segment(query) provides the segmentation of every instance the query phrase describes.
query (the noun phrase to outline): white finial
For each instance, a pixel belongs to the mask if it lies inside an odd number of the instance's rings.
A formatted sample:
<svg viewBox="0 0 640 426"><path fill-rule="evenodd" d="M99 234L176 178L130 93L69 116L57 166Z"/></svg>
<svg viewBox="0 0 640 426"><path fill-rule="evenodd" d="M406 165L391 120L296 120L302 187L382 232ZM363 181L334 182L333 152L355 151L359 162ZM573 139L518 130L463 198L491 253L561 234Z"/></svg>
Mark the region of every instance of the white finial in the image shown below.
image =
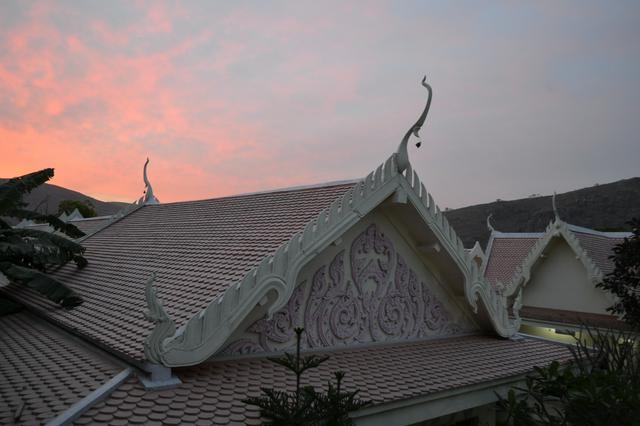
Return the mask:
<svg viewBox="0 0 640 426"><path fill-rule="evenodd" d="M492 226L491 219L493 215L492 213L488 215L486 219L486 223L487 227L491 233L495 232L495 228Z"/></svg>
<svg viewBox="0 0 640 426"><path fill-rule="evenodd" d="M408 152L407 147L409 139L412 133L415 137L420 138L419 131L426 120L427 114L429 110L432 97L432 89L430 85L426 83L426 76L422 79L422 84L428 91L428 97L426 105L422 113L415 124L406 132L396 152L398 172L401 173L408 167L409 163ZM415 147L420 147L422 141L418 141Z"/></svg>
<svg viewBox="0 0 640 426"><path fill-rule="evenodd" d="M555 217L556 220L560 220L560 217L557 209L556 196L556 192L554 191L552 198L552 206Z"/></svg>
<svg viewBox="0 0 640 426"><path fill-rule="evenodd" d="M143 178L145 185L145 194L143 198L143 204L160 204L159 200L154 196L153 190L147 176L147 167L149 163L149 158L147 158L143 169Z"/></svg>

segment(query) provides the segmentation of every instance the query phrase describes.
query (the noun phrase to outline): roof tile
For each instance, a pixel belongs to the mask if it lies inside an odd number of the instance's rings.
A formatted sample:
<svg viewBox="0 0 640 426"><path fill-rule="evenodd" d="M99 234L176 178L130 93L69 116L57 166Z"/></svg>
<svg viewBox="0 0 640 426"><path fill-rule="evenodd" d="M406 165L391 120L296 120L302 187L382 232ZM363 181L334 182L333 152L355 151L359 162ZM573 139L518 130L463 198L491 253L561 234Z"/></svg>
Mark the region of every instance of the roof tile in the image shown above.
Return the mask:
<svg viewBox="0 0 640 426"><path fill-rule="evenodd" d="M157 274L156 288L166 310L179 326L203 309L230 285L238 281L263 258L274 251L353 185L349 183L310 188L229 197L206 200L144 206L83 241L89 265L80 271L72 264L52 273L83 296L84 304L72 310L63 310L30 290L15 285L2 289L22 302L40 310L53 320L133 360L143 360L143 342L153 326L142 317L145 309L144 284L153 271Z"/></svg>
<svg viewBox="0 0 640 426"><path fill-rule="evenodd" d="M117 374L123 369L78 345L74 340L26 311L0 317L0 424L11 424L17 409L21 403L25 403L19 424L40 424L55 417Z"/></svg>
<svg viewBox="0 0 640 426"><path fill-rule="evenodd" d="M483 336L465 336L437 340L385 345L336 351L331 354L331 358L318 368L308 371L303 378L303 384L319 383L323 389L335 370L347 372L344 382L345 389L360 389L360 397L378 404L435 393L454 388L527 373L535 366L545 365L554 360L567 361L572 357L566 347L536 340L512 341ZM202 421L217 423L259 424L260 415L258 407L247 405L241 401L247 397L260 395L260 386L273 387L291 390L295 388L295 378L281 367L262 358L246 358L202 364L198 366L176 370L182 381L180 387L164 391L161 403L157 392L147 392L146 395L153 395L152 404L172 405L171 416L179 416L184 424L198 424ZM116 399L122 404L138 404L143 398L139 391L144 390L136 378L128 381L127 397ZM105 413L102 408L109 405L113 396L93 407L83 415L83 420ZM173 404L179 395L189 396L183 409ZM233 386L224 386L225 380L232 380ZM246 375L249 370L253 376Z"/></svg>

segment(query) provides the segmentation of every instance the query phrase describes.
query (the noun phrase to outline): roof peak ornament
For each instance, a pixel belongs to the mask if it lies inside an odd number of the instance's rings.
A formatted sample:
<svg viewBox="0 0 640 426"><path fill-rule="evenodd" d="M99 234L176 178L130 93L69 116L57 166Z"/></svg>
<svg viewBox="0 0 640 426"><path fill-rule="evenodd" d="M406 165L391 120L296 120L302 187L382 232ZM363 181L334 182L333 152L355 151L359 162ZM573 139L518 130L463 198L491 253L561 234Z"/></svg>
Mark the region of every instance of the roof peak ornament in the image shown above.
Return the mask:
<svg viewBox="0 0 640 426"><path fill-rule="evenodd" d="M486 224L488 229L491 233L497 232L491 222L492 216L493 218L493 213L491 213L487 216L486 220Z"/></svg>
<svg viewBox="0 0 640 426"><path fill-rule="evenodd" d="M155 196L150 182L147 175L147 169L149 162L149 158L147 157L143 170L143 178L145 185L143 200L143 204L160 204L159 200Z"/></svg>
<svg viewBox="0 0 640 426"><path fill-rule="evenodd" d="M398 147L396 154L397 158L397 164L398 172L401 173L409 167L408 149L407 145L411 134L412 134L419 139L415 146L419 148L422 142L420 138L419 132L425 121L429 110L432 98L432 88L426 81L426 74L422 80L422 86L428 90L428 98L424 110L414 125L407 131Z"/></svg>
<svg viewBox="0 0 640 426"><path fill-rule="evenodd" d="M552 196L552 207L555 218L556 221L560 220L560 218L557 207L556 196L556 192L555 190Z"/></svg>
<svg viewBox="0 0 640 426"><path fill-rule="evenodd" d="M157 291L154 285L157 273L153 272L145 284L145 297L147 309L144 313L145 318L155 324L151 332L146 338L144 342L144 348L145 358L150 361L160 363L164 339L175 334L176 329L174 321L167 314L161 302L157 297Z"/></svg>

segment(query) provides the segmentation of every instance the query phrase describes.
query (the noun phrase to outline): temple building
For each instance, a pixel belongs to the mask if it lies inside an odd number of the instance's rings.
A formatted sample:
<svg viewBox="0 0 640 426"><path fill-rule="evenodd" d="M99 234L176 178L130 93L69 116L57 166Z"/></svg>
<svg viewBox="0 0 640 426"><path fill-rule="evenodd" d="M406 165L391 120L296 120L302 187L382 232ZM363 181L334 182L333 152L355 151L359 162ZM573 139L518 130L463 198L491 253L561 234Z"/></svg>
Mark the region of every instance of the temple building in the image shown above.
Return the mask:
<svg viewBox="0 0 640 426"><path fill-rule="evenodd" d="M522 289L521 332L572 343L585 326L596 329L625 328L624 323L606 310L615 302L612 294L596 287L614 267L612 259L613 248L632 234L628 232L603 232L569 224L561 220L554 203L555 218L542 233L498 232L487 220L491 233L485 254L477 243L471 255L481 266L486 280L498 291L509 294L512 289Z"/></svg>
<svg viewBox="0 0 640 426"><path fill-rule="evenodd" d="M296 379L266 357L295 349L294 327L304 327L301 346L305 352L330 355L330 359L303 377L303 382L322 390L337 369L345 372L344 389L360 389L359 397L372 403L350 415L358 425L495 425L497 395L520 383L533 367L571 359L565 344L519 335L525 280L516 280L507 293L498 288L490 266L500 240L496 235L486 265L476 260L465 248L408 161L407 143L411 134L417 135L430 103L394 153L363 179L196 201L159 203L144 172L148 191L140 201L82 240L89 264L81 270L69 265L50 273L83 297L85 303L71 310L62 309L25 287L7 283L0 291L27 307L23 311L0 318L0 423L31 424L261 424L260 408L242 402L247 397L261 395L261 387L293 390Z"/></svg>

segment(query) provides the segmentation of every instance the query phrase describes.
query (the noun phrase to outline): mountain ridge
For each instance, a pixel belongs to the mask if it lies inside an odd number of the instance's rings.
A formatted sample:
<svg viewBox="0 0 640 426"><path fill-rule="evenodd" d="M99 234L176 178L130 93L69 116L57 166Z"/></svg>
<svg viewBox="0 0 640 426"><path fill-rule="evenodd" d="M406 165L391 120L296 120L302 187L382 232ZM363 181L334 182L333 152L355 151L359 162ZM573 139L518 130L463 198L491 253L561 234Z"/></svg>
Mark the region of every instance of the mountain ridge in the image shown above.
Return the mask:
<svg viewBox="0 0 640 426"><path fill-rule="evenodd" d="M556 195L556 202L561 219L571 224L599 230L631 230L627 222L633 217L640 217L640 176L613 182L579 189ZM505 201L501 200L444 211L445 215L464 243L465 247L472 247L477 240L485 247L490 234L486 224L487 215L492 214L492 224L496 230L506 232L542 232L554 217L551 196L539 196ZM56 214L59 202L68 199L81 201L90 200L99 216L115 214L128 203L102 201L73 190L56 185L45 183L23 198L28 204L28 208L39 212Z"/></svg>
<svg viewBox="0 0 640 426"><path fill-rule="evenodd" d="M574 225L605 231L630 231L630 226L626 223L633 217L640 217L640 177L636 177L570 191L556 195L556 203L559 215L562 220ZM505 201L501 200L445 211L445 215L464 243L465 247L472 247L476 240L485 248L490 234L486 224L487 217L492 214L491 224L497 231L508 232L543 232L554 216L551 195L543 196Z"/></svg>
<svg viewBox="0 0 640 426"><path fill-rule="evenodd" d="M27 204L27 209L39 212L45 214L57 214L59 203L64 200L73 200L82 201L89 200L93 205L98 216L113 215L129 204L128 203L103 201L64 187L53 184L46 183L36 188L22 198ZM4 178L0 178L0 184L8 179ZM10 220L10 222L15 222L15 220Z"/></svg>

